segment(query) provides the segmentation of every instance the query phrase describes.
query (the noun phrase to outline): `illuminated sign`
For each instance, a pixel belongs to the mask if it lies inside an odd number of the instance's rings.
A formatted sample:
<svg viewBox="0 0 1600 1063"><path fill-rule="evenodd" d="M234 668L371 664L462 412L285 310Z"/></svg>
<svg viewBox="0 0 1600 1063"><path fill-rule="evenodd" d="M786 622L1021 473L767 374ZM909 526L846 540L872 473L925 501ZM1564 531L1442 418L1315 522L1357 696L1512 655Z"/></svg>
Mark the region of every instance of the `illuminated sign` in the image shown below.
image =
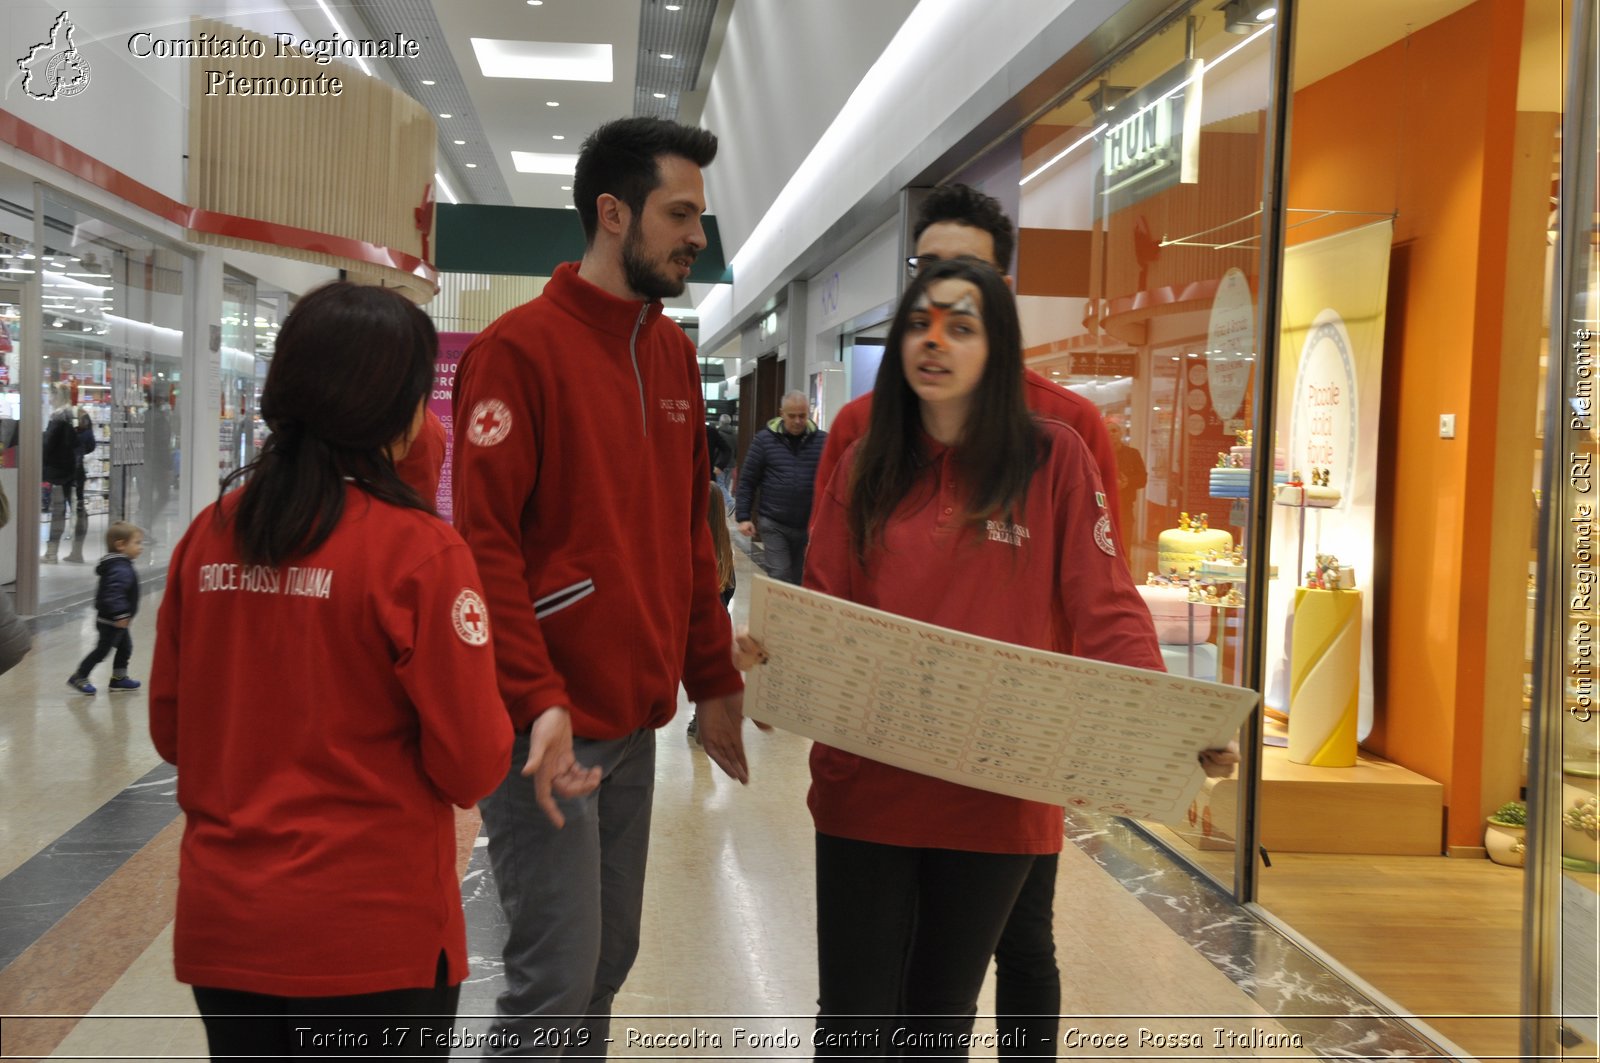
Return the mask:
<svg viewBox="0 0 1600 1063"><path fill-rule="evenodd" d="M1178 183L1197 183L1203 60L1186 60L1102 113L1101 118L1110 124L1101 141L1101 178L1095 199L1095 218L1103 217Z"/></svg>

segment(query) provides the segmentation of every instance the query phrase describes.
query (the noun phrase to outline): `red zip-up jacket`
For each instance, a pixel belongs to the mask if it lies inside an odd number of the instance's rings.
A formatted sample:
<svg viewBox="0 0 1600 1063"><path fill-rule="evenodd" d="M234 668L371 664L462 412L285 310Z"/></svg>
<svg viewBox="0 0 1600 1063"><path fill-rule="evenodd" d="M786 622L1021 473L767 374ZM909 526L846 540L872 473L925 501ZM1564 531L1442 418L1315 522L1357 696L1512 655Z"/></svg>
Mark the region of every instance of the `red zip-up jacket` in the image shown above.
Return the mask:
<svg viewBox="0 0 1600 1063"><path fill-rule="evenodd" d="M842 464L816 502L806 560L805 587L860 604L979 636L1038 649L1054 649L1064 624L1077 631L1079 656L1164 671L1152 619L1117 552L1107 502L1090 456L1080 436L1062 424L1046 421L1040 423L1047 454L1031 479L1025 507L1009 521L994 520L976 531L962 516L964 492L948 448L923 435L929 464L887 522L880 545L868 552L866 569L856 564L849 542L845 468ZM810 757L812 781L808 802L819 833L882 844L996 853L1054 853L1062 848L1063 820L1061 808L947 782L816 743Z"/></svg>
<svg viewBox="0 0 1600 1063"><path fill-rule="evenodd" d="M312 554L278 568L240 563L231 524L215 518L237 509L237 492L200 512L174 551L159 617L150 681L149 727L158 754L178 767L178 803L185 813L173 945L177 978L189 984L286 996L336 996L432 986L441 949L452 985L467 977L467 958L452 804L469 807L494 789L511 765L512 733L497 691L478 574L468 550L450 526L428 514L387 504L350 485L340 523Z"/></svg>
<svg viewBox="0 0 1600 1063"><path fill-rule="evenodd" d="M721 597L707 518L709 466L698 360L692 343L658 303L622 300L580 278L575 262L559 266L539 297L503 315L470 344L461 359L454 402L454 517L482 572L495 632L496 663L501 693L519 731L550 706L568 707L575 735L610 740L671 720L681 682L694 702L731 694L744 687L730 656L731 628Z"/></svg>

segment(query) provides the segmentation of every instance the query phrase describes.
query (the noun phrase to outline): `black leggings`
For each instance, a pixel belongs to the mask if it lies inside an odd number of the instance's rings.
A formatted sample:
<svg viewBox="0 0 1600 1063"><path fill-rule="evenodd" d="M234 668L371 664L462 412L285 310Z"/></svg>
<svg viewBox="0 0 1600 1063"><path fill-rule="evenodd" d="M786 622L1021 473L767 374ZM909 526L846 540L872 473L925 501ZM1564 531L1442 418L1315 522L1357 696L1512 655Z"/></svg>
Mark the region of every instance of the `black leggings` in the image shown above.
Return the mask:
<svg viewBox="0 0 1600 1063"><path fill-rule="evenodd" d="M816 1057L871 1059L929 1056L960 1060L969 1057L962 1037L973 1030L978 995L997 941L1036 857L892 846L817 834L816 851L819 984L820 991Z"/></svg>
<svg viewBox="0 0 1600 1063"><path fill-rule="evenodd" d="M1025 1057L1056 1058L1056 1041L1060 1027L1061 983L1054 948L1053 905L1059 861L1058 853L1037 856L1000 937L995 954L996 973L995 996L998 1027L1023 1031L1016 1043L1000 1047L999 1056L1004 1060Z"/></svg>
<svg viewBox="0 0 1600 1063"><path fill-rule="evenodd" d="M265 1060L396 1057L439 1060L448 1060L460 986L447 984L448 961L441 950L434 986L337 997L289 997L195 986L193 990L205 1027L212 1060L251 1057L259 1063Z"/></svg>

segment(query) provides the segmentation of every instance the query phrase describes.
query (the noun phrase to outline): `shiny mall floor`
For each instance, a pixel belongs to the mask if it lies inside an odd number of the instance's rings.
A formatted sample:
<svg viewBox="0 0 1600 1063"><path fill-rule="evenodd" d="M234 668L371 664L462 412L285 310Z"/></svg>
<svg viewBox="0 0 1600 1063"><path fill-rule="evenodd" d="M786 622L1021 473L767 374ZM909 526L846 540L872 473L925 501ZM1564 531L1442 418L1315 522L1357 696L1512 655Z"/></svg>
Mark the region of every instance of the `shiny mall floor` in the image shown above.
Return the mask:
<svg viewBox="0 0 1600 1063"><path fill-rule="evenodd" d="M83 607L36 619L34 651L0 682L0 1048L5 1059L204 1059L206 1043L189 990L171 975L171 931L181 817L175 804L174 769L158 760L147 737L145 693L79 696L63 682L92 640L93 612ZM1061 1058L1251 1058L1344 1055L1446 1058L1428 1043L1124 822L1073 820L1059 872L1056 936L1064 984ZM722 776L686 737L684 712L660 733L654 831L640 960L615 1004L613 1058L807 1058L816 997L810 823L805 805L807 741L785 733L750 734L751 784L743 788ZM462 812L460 836L472 974L462 993L457 1056L474 1057L498 988L501 917L475 814ZM160 584L147 591L135 628L134 676L147 675ZM648 1034L698 1035L698 1048L677 1051L648 1048ZM979 1007L978 1031L995 1031L991 977ZM738 623L753 569L740 553ZM1195 1039L1179 1053L1160 1047L1176 1034ZM973 1058L994 1058L994 1048L979 1048ZM762 1037L736 1041L736 1028Z"/></svg>

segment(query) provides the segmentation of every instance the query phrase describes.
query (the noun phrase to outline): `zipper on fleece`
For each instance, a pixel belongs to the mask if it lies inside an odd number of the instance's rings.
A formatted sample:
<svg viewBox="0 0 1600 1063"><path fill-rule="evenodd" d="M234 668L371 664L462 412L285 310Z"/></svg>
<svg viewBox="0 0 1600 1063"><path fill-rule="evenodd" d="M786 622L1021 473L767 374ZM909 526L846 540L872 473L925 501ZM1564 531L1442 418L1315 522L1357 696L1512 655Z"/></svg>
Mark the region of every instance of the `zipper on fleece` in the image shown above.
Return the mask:
<svg viewBox="0 0 1600 1063"><path fill-rule="evenodd" d="M649 312L650 305L647 301L642 308L630 338L630 355L640 395L642 426L644 434L648 437L648 415L645 392L637 356L636 343L638 335Z"/></svg>

